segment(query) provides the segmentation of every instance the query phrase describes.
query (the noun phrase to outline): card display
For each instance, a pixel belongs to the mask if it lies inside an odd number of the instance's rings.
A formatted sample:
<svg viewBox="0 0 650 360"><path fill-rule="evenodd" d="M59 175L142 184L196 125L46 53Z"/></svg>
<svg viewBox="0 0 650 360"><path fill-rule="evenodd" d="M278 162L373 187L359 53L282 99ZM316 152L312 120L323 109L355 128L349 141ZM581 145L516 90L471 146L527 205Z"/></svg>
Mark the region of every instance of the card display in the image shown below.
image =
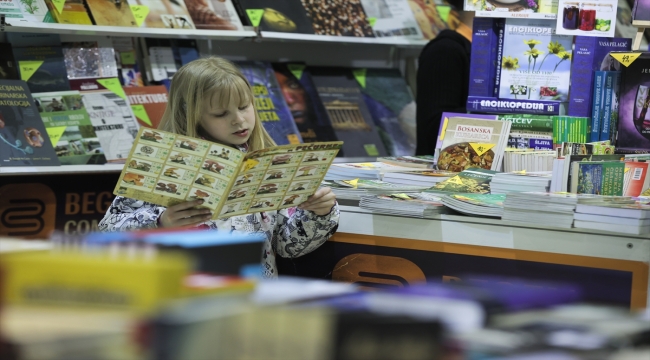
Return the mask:
<svg viewBox="0 0 650 360"><path fill-rule="evenodd" d="M228 146L148 128L141 128L114 191L116 195L142 200L163 206L171 206L182 202L203 199L203 206L213 211L213 219L264 211L281 209L295 206L303 202L317 190L330 165L342 146L342 142L324 142L279 146L247 153Z"/></svg>

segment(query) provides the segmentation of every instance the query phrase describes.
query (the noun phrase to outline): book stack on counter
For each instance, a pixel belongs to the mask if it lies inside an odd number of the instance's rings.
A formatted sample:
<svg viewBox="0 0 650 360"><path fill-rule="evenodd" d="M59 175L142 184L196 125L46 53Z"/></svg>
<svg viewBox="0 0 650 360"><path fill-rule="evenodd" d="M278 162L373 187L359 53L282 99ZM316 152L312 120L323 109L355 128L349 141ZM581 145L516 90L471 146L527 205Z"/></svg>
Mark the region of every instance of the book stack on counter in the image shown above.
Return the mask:
<svg viewBox="0 0 650 360"><path fill-rule="evenodd" d="M639 235L650 233L650 203L646 201L646 204L639 203L629 204L614 204L602 205L578 204L574 216L574 227L603 231L609 231Z"/></svg>
<svg viewBox="0 0 650 360"><path fill-rule="evenodd" d="M378 180L360 180L357 179L353 180L325 181L321 185L330 187L338 199L351 200L360 200L363 195L374 195L396 193L418 193L427 189L427 187L417 186L409 186L394 184Z"/></svg>
<svg viewBox="0 0 650 360"><path fill-rule="evenodd" d="M439 214L448 212L447 208L442 203L440 197L433 194L424 193L414 194L397 193L399 194L394 194L363 196L358 207L374 212L373 213L379 214L403 216L421 218L432 218Z"/></svg>
<svg viewBox="0 0 650 360"><path fill-rule="evenodd" d="M442 170L416 170L418 171L402 172L389 172L384 174L383 180L391 183L405 185L420 186L431 187L456 175L457 173L450 172Z"/></svg>
<svg viewBox="0 0 650 360"><path fill-rule="evenodd" d="M532 151L528 150L522 151L512 150L504 152L504 172L521 171L552 171L554 161L557 157L557 151L537 150Z"/></svg>
<svg viewBox="0 0 650 360"><path fill-rule="evenodd" d="M501 218L503 211L503 202L505 199L505 195L481 194L453 194L444 196L440 199L444 205L458 212L469 215Z"/></svg>
<svg viewBox="0 0 650 360"><path fill-rule="evenodd" d="M551 193L533 192L528 192L526 193L508 193L504 202L504 209L502 220L526 223L533 225L552 226L562 228L572 228L574 219L574 213L578 204L590 205L625 204L634 204L634 200L630 197L618 196L604 196L584 194Z"/></svg>
<svg viewBox="0 0 650 360"><path fill-rule="evenodd" d="M409 172L418 170L411 167L396 166L380 162L370 162L366 163L336 163L331 165L324 179L334 181L339 180L365 179L370 180L383 180L382 178L385 173L392 172Z"/></svg>
<svg viewBox="0 0 650 360"><path fill-rule="evenodd" d="M490 184L491 192L493 194L506 194L512 192L547 192L550 186L552 175L552 171L545 171L543 172L522 172L500 173L495 174Z"/></svg>

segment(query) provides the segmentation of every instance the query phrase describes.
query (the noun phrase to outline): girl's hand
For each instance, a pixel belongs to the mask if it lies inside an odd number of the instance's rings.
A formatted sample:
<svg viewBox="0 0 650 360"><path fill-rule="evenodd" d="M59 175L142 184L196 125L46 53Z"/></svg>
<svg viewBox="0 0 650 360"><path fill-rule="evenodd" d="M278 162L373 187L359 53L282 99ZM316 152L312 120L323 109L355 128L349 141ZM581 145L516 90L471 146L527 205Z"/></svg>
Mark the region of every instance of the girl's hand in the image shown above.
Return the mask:
<svg viewBox="0 0 650 360"><path fill-rule="evenodd" d="M178 227L196 225L211 219L211 210L204 208L198 209L194 208L199 205L203 204L203 200L196 200L181 203L167 208L160 217L160 223L161 227Z"/></svg>
<svg viewBox="0 0 650 360"><path fill-rule="evenodd" d="M330 213L331 210L336 203L336 196L329 187L323 187L316 191L316 193L309 198L309 199L298 206L298 208L305 210L311 211L320 216L324 216Z"/></svg>

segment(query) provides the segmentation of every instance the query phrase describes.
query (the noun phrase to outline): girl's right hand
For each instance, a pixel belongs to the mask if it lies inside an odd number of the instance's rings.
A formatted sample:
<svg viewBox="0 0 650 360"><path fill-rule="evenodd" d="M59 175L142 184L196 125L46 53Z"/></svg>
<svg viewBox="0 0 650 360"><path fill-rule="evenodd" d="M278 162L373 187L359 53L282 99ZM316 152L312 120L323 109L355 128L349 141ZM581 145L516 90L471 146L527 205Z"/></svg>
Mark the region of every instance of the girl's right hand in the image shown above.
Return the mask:
<svg viewBox="0 0 650 360"><path fill-rule="evenodd" d="M203 200L196 200L181 203L167 208L160 217L160 223L161 227L179 227L197 225L211 219L212 215L210 209L204 208L196 209L195 207L203 204Z"/></svg>

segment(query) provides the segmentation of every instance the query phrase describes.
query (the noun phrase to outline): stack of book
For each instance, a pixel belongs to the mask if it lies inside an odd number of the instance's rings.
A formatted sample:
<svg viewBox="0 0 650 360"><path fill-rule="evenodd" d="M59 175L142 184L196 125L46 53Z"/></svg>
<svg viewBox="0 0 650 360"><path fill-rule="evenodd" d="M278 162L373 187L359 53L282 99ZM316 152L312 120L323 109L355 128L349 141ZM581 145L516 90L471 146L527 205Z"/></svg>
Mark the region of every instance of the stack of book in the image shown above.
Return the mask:
<svg viewBox="0 0 650 360"><path fill-rule="evenodd" d="M329 168L325 178L327 180L348 180L357 179L382 180L383 174L390 172L404 172L417 171L417 169L406 167L392 165L380 162L371 162L367 163L335 163Z"/></svg>
<svg viewBox="0 0 650 360"><path fill-rule="evenodd" d="M505 195L479 194L453 194L451 195L444 196L440 199L444 205L458 212L469 215L491 217L501 218L503 211L503 202L505 199Z"/></svg>
<svg viewBox="0 0 650 360"><path fill-rule="evenodd" d="M532 151L506 151L504 154L504 172L521 171L552 171L554 161L557 157L557 152L545 150L539 151L536 150Z"/></svg>
<svg viewBox="0 0 650 360"><path fill-rule="evenodd" d="M384 174L383 179L385 181L396 184L410 185L431 187L456 175L458 173L449 172L442 170L419 170L406 173L400 172L389 172Z"/></svg>
<svg viewBox="0 0 650 360"><path fill-rule="evenodd" d="M500 173L495 174L490 185L492 194L506 194L512 192L548 192L550 186L552 175L552 171L546 171L542 172L522 172Z"/></svg>
<svg viewBox="0 0 650 360"><path fill-rule="evenodd" d="M338 199L351 200L360 200L362 196L369 195L377 195L391 193L418 193L427 189L427 187L417 186L408 186L389 183L378 180L365 180L356 180L324 181L322 185L330 187Z"/></svg>
<svg viewBox="0 0 650 360"><path fill-rule="evenodd" d="M442 203L439 197L428 194L392 194L388 195L379 195L363 196L358 207L374 212L372 213L391 215L404 216L420 218L431 218L441 213L446 213L447 209Z"/></svg>
<svg viewBox="0 0 650 360"><path fill-rule="evenodd" d="M576 212L574 216L574 227L603 231L609 231L639 235L650 233L650 205L646 204L634 204L600 205L578 204L576 208Z"/></svg>
<svg viewBox="0 0 650 360"><path fill-rule="evenodd" d="M503 220L527 223L533 225L552 226L564 228L571 228L573 224L573 214L578 201L577 195L573 194L559 194L536 192L538 193L529 192L527 193L508 193L504 202Z"/></svg>

